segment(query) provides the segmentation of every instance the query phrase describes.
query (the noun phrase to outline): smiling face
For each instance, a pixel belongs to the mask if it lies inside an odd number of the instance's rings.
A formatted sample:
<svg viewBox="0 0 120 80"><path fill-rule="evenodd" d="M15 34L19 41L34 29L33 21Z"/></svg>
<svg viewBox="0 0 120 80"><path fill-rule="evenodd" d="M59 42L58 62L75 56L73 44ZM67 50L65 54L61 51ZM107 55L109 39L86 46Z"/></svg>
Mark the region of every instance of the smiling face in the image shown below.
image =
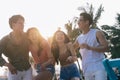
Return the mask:
<svg viewBox="0 0 120 80"><path fill-rule="evenodd" d="M85 21L83 17L84 16L80 16L79 20L78 21L78 25L80 29L81 30L82 30L86 27L87 23L86 19Z"/></svg>
<svg viewBox="0 0 120 80"><path fill-rule="evenodd" d="M78 21L78 25L81 31L82 30L83 31L90 28L90 26L93 22L93 20L90 14L86 13L82 13L81 12L80 17Z"/></svg>
<svg viewBox="0 0 120 80"><path fill-rule="evenodd" d="M56 33L55 38L58 43L66 41L65 40L65 36L63 32L60 31Z"/></svg>
<svg viewBox="0 0 120 80"><path fill-rule="evenodd" d="M38 39L39 35L37 31L34 29L30 29L27 31L28 39L33 43L38 43Z"/></svg>

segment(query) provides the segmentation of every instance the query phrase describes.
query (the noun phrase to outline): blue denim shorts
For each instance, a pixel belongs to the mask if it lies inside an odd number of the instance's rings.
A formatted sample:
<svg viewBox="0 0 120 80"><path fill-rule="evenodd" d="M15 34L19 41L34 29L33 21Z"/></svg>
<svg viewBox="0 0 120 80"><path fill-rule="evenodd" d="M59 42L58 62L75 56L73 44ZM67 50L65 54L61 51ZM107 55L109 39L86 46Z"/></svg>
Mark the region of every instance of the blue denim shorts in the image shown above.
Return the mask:
<svg viewBox="0 0 120 80"><path fill-rule="evenodd" d="M53 64L49 64L51 65L46 66L46 70L50 71L54 76L55 71L55 68ZM36 68L36 72L39 73L41 72L40 66L41 68L40 64L37 64Z"/></svg>
<svg viewBox="0 0 120 80"><path fill-rule="evenodd" d="M77 64L71 64L71 65L63 67L61 67L60 76L60 80L72 80L70 79L76 77L80 78L80 74L78 69L76 65Z"/></svg>

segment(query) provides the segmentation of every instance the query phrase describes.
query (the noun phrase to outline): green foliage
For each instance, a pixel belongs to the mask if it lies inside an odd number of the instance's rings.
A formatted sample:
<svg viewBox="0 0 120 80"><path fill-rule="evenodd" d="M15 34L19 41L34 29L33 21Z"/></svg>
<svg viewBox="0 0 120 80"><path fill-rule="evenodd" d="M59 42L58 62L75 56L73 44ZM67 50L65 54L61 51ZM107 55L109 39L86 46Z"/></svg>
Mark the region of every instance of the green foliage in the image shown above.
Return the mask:
<svg viewBox="0 0 120 80"><path fill-rule="evenodd" d="M95 17L93 17L93 22L92 27L96 27L97 25L97 23L101 16L101 14L104 10L104 6L103 8L101 4L97 11Z"/></svg>
<svg viewBox="0 0 120 80"><path fill-rule="evenodd" d="M72 21L67 21L69 22L65 24L65 29L67 30L67 34L71 41L74 42L78 35L81 33L79 29L76 25L77 23L77 19L79 18L75 17Z"/></svg>
<svg viewBox="0 0 120 80"><path fill-rule="evenodd" d="M69 22L65 24L65 29L67 30L67 34L72 42L74 42L78 35L81 34L81 33L77 25L78 17L75 17L71 20L73 21L67 21ZM91 28L97 28L100 29L97 27L97 23L100 18L101 14L104 10L104 9L101 4L97 11L95 15L94 13L94 9L92 3L90 6L87 2L87 7L81 7L83 6L79 7L79 10L83 10L81 11L86 12L90 14L93 18L93 23Z"/></svg>
<svg viewBox="0 0 120 80"><path fill-rule="evenodd" d="M81 33L78 26L77 25L78 17L75 17L71 20L73 21L67 21L69 22L65 24L65 29L67 30L67 34L71 41L74 42L75 40L78 36L78 35L82 34ZM93 23L91 28L97 28L100 29L97 27L97 23L100 18L101 14L104 10L104 9L101 4L97 11L95 15L94 13L94 9L92 3L90 6L87 2L87 7L81 7L83 6L79 7L79 10L83 10L81 11L89 13L92 17L93 19ZM78 49L77 52L77 56L80 57L82 56L80 55Z"/></svg>
<svg viewBox="0 0 120 80"><path fill-rule="evenodd" d="M101 4L95 13L94 8L92 4L87 3L87 7L82 7L82 6L78 8L80 10L84 12L88 13L92 16L93 20L93 23L91 27L94 28L98 27L97 26L98 20L100 19L101 15L101 14L104 10L104 8Z"/></svg>
<svg viewBox="0 0 120 80"><path fill-rule="evenodd" d="M116 19L119 26L120 28L120 14L117 14L118 16Z"/></svg>
<svg viewBox="0 0 120 80"><path fill-rule="evenodd" d="M112 55L112 58L120 58L120 14L117 14L118 17L116 18L117 22L118 23L112 26L106 25L101 26L101 28L109 35L106 35L107 38L110 42L110 51Z"/></svg>

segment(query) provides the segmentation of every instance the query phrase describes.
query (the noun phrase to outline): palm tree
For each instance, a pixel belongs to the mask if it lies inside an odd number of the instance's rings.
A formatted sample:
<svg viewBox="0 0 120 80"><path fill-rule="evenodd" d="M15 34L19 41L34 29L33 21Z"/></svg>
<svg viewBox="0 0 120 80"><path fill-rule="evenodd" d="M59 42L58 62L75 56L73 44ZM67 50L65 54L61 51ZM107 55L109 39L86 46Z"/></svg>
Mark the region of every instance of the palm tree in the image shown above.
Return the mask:
<svg viewBox="0 0 120 80"><path fill-rule="evenodd" d="M102 28L108 35L106 35L107 38L110 42L110 51L112 55L111 59L112 58L120 58L120 14L117 14L118 17L116 18L117 22L116 24L112 26L106 25L101 26Z"/></svg>
<svg viewBox="0 0 120 80"><path fill-rule="evenodd" d="M101 14L104 10L104 7L101 5L103 4L101 4L95 14L94 9L94 8L92 4L91 5L88 3L87 2L87 7L81 7L83 6L79 7L78 6L78 10L88 13L92 16L93 20L93 23L91 27L94 28L98 28L97 25L99 18L100 20Z"/></svg>
<svg viewBox="0 0 120 80"><path fill-rule="evenodd" d="M77 26L78 17L74 17L71 22L69 19L68 23L65 24L65 29L67 30L67 34L72 42L74 42L78 35L81 34L81 33L78 27ZM97 11L95 16L94 13L94 9L92 3L89 7L89 5L87 2L88 8L80 7L79 6L79 10L83 10L83 11L88 13L92 16L93 20L93 23L91 28L98 28L97 25L97 23L101 16L101 14L104 10L104 9L101 4ZM80 69L80 65L78 61L77 61L81 75L82 73L82 71ZM80 56L78 49L77 51L77 56L81 58L81 54Z"/></svg>
<svg viewBox="0 0 120 80"><path fill-rule="evenodd" d="M81 11L89 13L91 15L93 19L93 23L91 27L92 28L98 28L99 29L97 26L98 20L100 19L101 15L101 14L104 10L104 9L101 4L100 6L95 14L94 13L94 9L92 3L90 6L87 2L87 7L81 7L83 6L79 7L78 6L78 10L82 10ZM65 24L65 29L67 30L67 34L72 42L74 42L76 38L80 33L81 35L81 33L78 27L77 26L78 17L74 17L71 22L69 19L68 23Z"/></svg>
<svg viewBox="0 0 120 80"><path fill-rule="evenodd" d="M65 24L65 29L67 30L67 34L71 41L74 42L78 35L81 33L78 27L77 28L77 23L78 17L74 17L72 21L67 21L69 22Z"/></svg>

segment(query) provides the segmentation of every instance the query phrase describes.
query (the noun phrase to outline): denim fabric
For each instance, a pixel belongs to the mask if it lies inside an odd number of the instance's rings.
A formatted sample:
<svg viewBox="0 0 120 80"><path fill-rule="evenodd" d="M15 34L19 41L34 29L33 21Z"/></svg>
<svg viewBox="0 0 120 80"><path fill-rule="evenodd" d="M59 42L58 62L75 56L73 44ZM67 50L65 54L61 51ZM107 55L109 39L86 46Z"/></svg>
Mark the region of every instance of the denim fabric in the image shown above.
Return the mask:
<svg viewBox="0 0 120 80"><path fill-rule="evenodd" d="M60 80L70 80L72 78L76 77L80 78L80 75L77 67L76 64L71 64L71 65L63 67L61 67L60 76Z"/></svg>
<svg viewBox="0 0 120 80"><path fill-rule="evenodd" d="M55 69L54 65L50 64L51 65L46 66L46 70L50 71L54 76L55 70ZM37 73L40 73L41 71L41 70L40 66L41 68L40 64L37 64L36 69Z"/></svg>
<svg viewBox="0 0 120 80"><path fill-rule="evenodd" d="M40 64L37 64L36 67L36 72L39 73L40 73Z"/></svg>

